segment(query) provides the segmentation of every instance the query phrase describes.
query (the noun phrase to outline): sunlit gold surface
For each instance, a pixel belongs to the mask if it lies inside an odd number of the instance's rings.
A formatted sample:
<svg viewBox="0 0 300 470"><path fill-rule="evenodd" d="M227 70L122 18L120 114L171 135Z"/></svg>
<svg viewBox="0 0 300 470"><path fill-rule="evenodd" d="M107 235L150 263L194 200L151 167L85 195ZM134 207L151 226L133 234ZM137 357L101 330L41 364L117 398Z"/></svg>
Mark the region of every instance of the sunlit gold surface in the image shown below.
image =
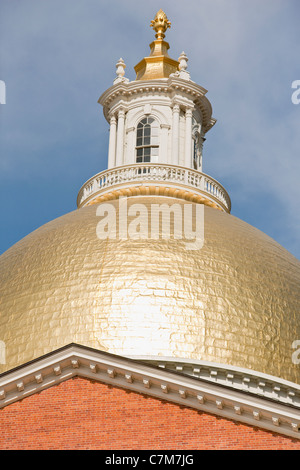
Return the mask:
<svg viewBox="0 0 300 470"><path fill-rule="evenodd" d="M64 345L73 342L126 356L164 356L204 360L248 368L300 383L300 366L292 363L292 342L300 337L299 295L300 277L300 263L277 243L261 232L231 215L205 206L205 245L200 251L188 251L182 240L98 240L95 227L99 221L95 205L74 211L43 226L23 239L0 257L1 298L0 303L0 340L5 341L7 362L0 370L4 371L31 360ZM138 196L128 199L128 203L150 204L166 202L166 198ZM118 208L118 200L109 202ZM169 199L183 205L185 201Z"/></svg>
<svg viewBox="0 0 300 470"><path fill-rule="evenodd" d="M170 28L171 24L166 15L162 10L159 10L154 20L152 20L150 25L156 33L156 40L151 43L150 46L151 51L149 56L144 58L134 67L136 74L136 80L146 80L168 78L170 74L178 71L179 62L169 57L168 53L169 45L164 39L166 30Z"/></svg>

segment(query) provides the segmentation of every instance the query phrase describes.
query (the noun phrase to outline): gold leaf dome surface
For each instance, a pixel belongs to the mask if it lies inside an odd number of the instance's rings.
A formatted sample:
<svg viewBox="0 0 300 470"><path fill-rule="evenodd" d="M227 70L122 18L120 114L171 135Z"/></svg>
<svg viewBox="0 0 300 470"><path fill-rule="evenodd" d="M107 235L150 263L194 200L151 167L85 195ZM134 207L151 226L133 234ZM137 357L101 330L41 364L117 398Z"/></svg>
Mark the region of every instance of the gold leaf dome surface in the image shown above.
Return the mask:
<svg viewBox="0 0 300 470"><path fill-rule="evenodd" d="M99 219L96 214L97 204L67 214L37 229L5 252L0 258L0 338L6 345L6 364L1 366L0 371L8 370L72 342L125 356L159 356L209 361L251 369L299 383L299 366L292 362L292 342L300 337L299 295L300 277L300 262L272 239L260 231L235 217L209 207L205 207L205 243L201 250L187 250L182 240L118 240L99 240L95 230ZM128 203L161 204L163 197L138 197L128 198ZM118 209L118 200L110 202ZM177 204L185 204L177 199Z"/></svg>

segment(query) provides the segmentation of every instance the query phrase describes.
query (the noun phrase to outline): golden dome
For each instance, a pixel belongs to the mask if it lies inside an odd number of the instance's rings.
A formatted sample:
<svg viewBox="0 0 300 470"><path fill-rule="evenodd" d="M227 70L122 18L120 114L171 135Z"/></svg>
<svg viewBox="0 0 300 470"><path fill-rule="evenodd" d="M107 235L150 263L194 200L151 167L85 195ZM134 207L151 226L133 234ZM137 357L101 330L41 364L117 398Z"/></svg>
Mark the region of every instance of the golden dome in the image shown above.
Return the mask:
<svg viewBox="0 0 300 470"><path fill-rule="evenodd" d="M205 242L202 249L189 251L182 240L167 239L149 240L100 240L95 231L100 218L96 216L97 204L74 211L44 225L13 246L0 257L0 338L6 345L6 365L2 365L1 371L10 369L72 342L125 356L140 356L183 358L221 363L254 370L299 383L299 366L292 362L292 342L300 338L299 302L300 298L300 262L272 239L260 231L231 215L205 206ZM162 203L167 198L141 196L128 198L128 208L133 203L145 204ZM119 200L109 202L117 209ZM176 204L184 204L183 200L176 199Z"/></svg>

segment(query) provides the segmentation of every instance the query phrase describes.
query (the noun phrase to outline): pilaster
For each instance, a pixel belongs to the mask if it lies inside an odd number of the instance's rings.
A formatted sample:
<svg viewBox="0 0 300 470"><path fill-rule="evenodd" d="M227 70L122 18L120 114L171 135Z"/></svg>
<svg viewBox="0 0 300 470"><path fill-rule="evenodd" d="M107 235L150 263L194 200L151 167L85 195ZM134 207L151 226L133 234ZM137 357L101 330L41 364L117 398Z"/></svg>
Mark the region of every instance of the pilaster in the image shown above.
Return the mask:
<svg viewBox="0 0 300 470"><path fill-rule="evenodd" d="M190 168L192 168L192 108L188 107L190 108L186 108L185 115L185 167Z"/></svg>
<svg viewBox="0 0 300 470"><path fill-rule="evenodd" d="M171 163L175 165L179 165L179 121L180 107L177 103L173 106L172 113L172 150L171 161L168 163Z"/></svg>
<svg viewBox="0 0 300 470"><path fill-rule="evenodd" d="M117 134L117 138L116 159L116 166L121 166L123 163L124 143L124 133L125 117L125 113L124 109L120 108L118 112L118 117Z"/></svg>
<svg viewBox="0 0 300 470"><path fill-rule="evenodd" d="M109 144L108 163L108 167L109 169L114 167L116 163L116 137L117 121L114 115L110 117L110 125Z"/></svg>
<svg viewBox="0 0 300 470"><path fill-rule="evenodd" d="M160 147L159 154L159 158L160 162L164 163L168 163L168 135L170 127L168 124L161 124L160 126L161 130Z"/></svg>

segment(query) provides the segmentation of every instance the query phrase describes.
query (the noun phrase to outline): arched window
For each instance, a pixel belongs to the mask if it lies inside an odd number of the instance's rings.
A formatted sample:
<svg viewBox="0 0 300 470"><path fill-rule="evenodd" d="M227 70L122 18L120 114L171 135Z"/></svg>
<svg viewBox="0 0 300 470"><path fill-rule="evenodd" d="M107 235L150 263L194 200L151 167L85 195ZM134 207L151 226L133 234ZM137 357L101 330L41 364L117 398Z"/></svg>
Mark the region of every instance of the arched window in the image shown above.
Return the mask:
<svg viewBox="0 0 300 470"><path fill-rule="evenodd" d="M159 125L157 121L151 117L144 117L139 123L137 127L136 150L136 162L139 163L156 162L158 158L159 142Z"/></svg>

